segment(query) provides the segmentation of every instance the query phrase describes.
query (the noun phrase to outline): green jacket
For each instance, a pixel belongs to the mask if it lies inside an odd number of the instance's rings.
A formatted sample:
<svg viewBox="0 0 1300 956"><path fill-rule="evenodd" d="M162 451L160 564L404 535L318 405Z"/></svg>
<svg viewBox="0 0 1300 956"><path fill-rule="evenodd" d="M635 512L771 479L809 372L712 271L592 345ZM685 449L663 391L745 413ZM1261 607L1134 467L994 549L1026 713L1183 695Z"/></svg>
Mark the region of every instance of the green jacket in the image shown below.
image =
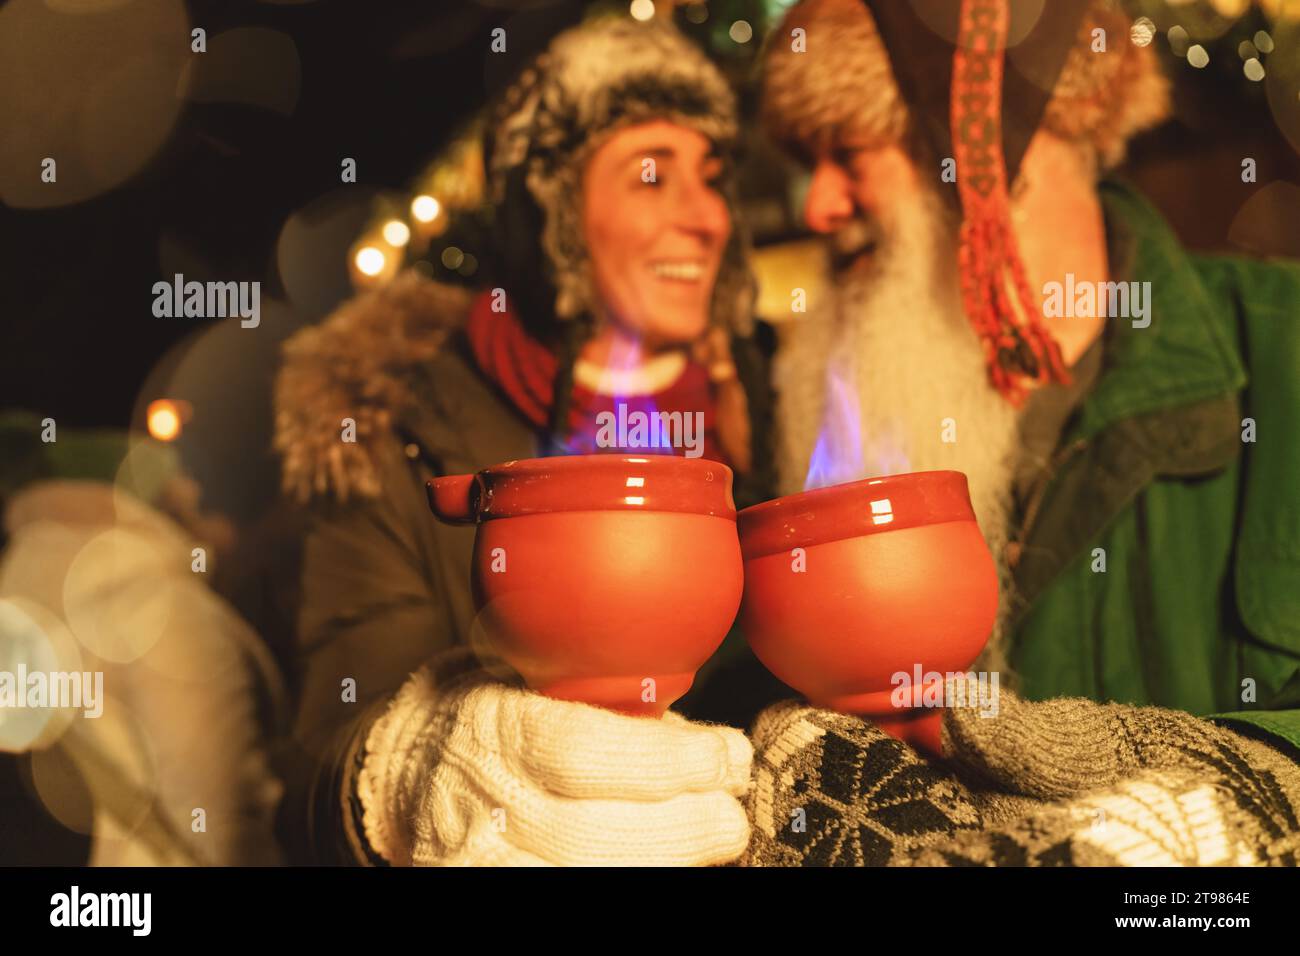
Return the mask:
<svg viewBox="0 0 1300 956"><path fill-rule="evenodd" d="M1015 570L1019 597L1010 659L1028 698L1068 695L1171 707L1261 729L1300 746L1300 265L1188 256L1155 211L1129 189L1110 183L1101 190L1108 225L1122 224L1133 240L1130 279L1150 282L1152 305L1149 328L1111 318L1102 374L1063 437L1054 467L1019 536L1023 551Z"/></svg>

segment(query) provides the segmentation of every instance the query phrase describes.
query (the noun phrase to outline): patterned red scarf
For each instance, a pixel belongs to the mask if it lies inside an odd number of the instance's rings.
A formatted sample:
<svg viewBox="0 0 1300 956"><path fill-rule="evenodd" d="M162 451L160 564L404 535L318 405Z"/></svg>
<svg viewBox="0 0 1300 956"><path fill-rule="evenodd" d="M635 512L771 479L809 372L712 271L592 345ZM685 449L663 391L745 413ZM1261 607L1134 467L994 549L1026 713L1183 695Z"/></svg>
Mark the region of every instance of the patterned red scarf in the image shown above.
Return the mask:
<svg viewBox="0 0 1300 956"><path fill-rule="evenodd" d="M481 371L500 388L522 415L538 429L547 429L554 397L553 386L559 361L550 350L530 335L507 305L504 311L493 310L494 294L486 291L475 300L467 325L467 334L473 355ZM634 413L682 413L683 420L689 415L697 422L696 412L703 414L703 458L726 462L716 437L714 391L704 368L692 360L674 383L651 395L621 396L599 394L575 383L569 411L569 434L559 437L567 454L583 454L612 452L665 453L684 454L688 449L630 444L626 447L600 445L598 416L605 411L635 422Z"/></svg>
<svg viewBox="0 0 1300 956"><path fill-rule="evenodd" d="M1013 404L1020 405L1026 394L1026 380L1070 382L1057 344L1042 324L1038 303L1029 288L1010 219L1005 162L1002 152L1001 111L1003 69L1009 14L1006 0L962 0L958 40L954 57L951 97L951 128L963 216L960 235L959 264L965 312L984 345L990 381ZM1027 321L1017 320L1017 304Z"/></svg>

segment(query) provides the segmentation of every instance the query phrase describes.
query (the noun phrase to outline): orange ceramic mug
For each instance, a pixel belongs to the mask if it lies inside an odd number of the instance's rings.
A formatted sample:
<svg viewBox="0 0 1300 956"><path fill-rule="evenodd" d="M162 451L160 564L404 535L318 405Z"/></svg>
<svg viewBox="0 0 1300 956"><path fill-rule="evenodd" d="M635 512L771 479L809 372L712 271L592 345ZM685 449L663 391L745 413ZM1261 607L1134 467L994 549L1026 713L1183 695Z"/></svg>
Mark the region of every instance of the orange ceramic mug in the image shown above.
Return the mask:
<svg viewBox="0 0 1300 956"><path fill-rule="evenodd" d="M864 480L780 498L745 509L737 517L746 573L741 624L755 655L780 679L805 695L814 705L868 717L892 735L939 756L942 709L918 705L934 699L934 687L915 686L915 677L965 671L985 646L995 622L999 587L994 563L975 519L963 473L939 470Z"/></svg>
<svg viewBox="0 0 1300 956"><path fill-rule="evenodd" d="M660 716L689 689L699 668L718 648L736 617L744 584L730 469L714 461L667 456L634 457L609 454L521 460L495 465L474 474L434 479L427 484L431 509L442 521L478 524L470 573L480 626L491 651L513 667L533 689L552 697L581 701L633 714Z"/></svg>

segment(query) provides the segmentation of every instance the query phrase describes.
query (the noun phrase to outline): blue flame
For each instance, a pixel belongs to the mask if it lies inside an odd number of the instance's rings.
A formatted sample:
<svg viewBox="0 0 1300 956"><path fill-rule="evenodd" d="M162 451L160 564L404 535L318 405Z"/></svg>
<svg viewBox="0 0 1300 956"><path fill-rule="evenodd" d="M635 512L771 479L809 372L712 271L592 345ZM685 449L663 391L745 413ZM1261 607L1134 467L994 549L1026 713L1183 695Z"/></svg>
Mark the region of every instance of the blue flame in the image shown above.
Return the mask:
<svg viewBox="0 0 1300 956"><path fill-rule="evenodd" d="M648 424L644 440L628 444L618 443L606 446L597 443L598 429L594 422L569 436L565 447L568 454L621 453L672 455L677 453L668 434L657 427L660 423L658 406L652 394L627 395L617 389L597 403L600 411L611 411L618 420L637 421L632 416L639 413ZM620 340L611 348L604 369L617 375L635 370L642 365L643 351L639 340ZM626 437L633 437L630 428Z"/></svg>
<svg viewBox="0 0 1300 956"><path fill-rule="evenodd" d="M813 451L803 490L825 487L865 477L861 428L856 395L851 384L838 366L833 364L827 370L827 400L822 426Z"/></svg>
<svg viewBox="0 0 1300 956"><path fill-rule="evenodd" d="M838 362L832 362L827 371L827 400L821 429L814 447L804 485L804 491L871 477L879 477L909 472L911 468L899 427L882 426L868 441L864 441L859 404L852 378Z"/></svg>

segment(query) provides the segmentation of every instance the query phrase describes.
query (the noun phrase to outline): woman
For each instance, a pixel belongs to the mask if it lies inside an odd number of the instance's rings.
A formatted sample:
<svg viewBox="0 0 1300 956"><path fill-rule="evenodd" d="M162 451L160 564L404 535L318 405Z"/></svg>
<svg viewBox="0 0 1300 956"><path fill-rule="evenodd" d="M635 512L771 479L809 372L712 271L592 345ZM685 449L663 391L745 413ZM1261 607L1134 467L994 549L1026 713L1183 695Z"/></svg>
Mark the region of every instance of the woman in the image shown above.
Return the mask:
<svg viewBox="0 0 1300 956"><path fill-rule="evenodd" d="M597 417L621 404L702 417L702 442L671 450L728 461L738 473L737 499L757 501L766 490L768 396L761 354L748 336L751 287L731 191L729 155L736 132L733 97L724 79L696 48L670 28L619 19L589 23L561 35L506 93L484 149L504 264L495 282L477 294L436 284L411 273L357 300L288 343L277 391L277 446L283 455L286 488L311 504L311 525L304 547L300 614L301 705L295 734L301 750L283 815L295 857L348 862L724 862L742 852L749 830L736 797L748 780L749 745L738 731L685 722L638 720L544 698L482 678L467 700L445 693L428 661L463 663L474 612L468 577L474 529L441 527L427 513L424 484L433 475L471 472L502 460L603 450ZM613 814L596 836L552 839L556 796L571 810L576 798ZM458 762L449 740L510 736L527 726L532 737ZM539 752L604 775L601 786L548 777ZM467 778L491 763L505 792ZM528 774L510 775L526 757ZM638 795L623 804L624 784ZM513 827L499 827L508 808Z"/></svg>

